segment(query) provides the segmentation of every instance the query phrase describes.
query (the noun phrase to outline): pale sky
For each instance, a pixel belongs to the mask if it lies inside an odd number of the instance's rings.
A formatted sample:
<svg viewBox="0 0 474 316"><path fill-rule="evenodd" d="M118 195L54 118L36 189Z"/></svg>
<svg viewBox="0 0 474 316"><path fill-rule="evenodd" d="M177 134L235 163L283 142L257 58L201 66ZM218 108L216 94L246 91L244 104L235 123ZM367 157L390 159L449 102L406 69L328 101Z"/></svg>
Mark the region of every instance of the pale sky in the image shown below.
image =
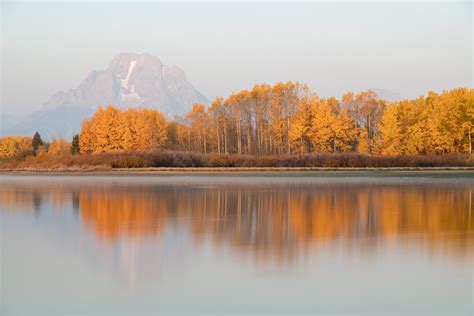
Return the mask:
<svg viewBox="0 0 474 316"><path fill-rule="evenodd" d="M2 84L2 113L27 113L38 109L57 91L76 88L90 71L104 69L115 55L121 52L145 52L157 56L166 64L180 66L186 73L189 81L209 99L250 87L256 83L295 80L309 84L311 89L322 96L339 96L345 92L371 88L387 89L408 97L460 86L473 86L473 7L471 2L352 2L330 3L317 2L291 3L166 3L146 2L138 4L129 2L30 3L18 2L1 2Z"/></svg>

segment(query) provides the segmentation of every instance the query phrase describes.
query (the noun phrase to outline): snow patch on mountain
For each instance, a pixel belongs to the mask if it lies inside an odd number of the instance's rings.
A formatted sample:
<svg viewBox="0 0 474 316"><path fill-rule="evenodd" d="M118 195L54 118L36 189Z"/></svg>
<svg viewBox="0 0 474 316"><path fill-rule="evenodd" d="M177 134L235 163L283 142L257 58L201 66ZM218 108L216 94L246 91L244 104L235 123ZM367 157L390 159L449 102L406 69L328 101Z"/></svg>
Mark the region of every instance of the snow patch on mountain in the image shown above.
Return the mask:
<svg viewBox="0 0 474 316"><path fill-rule="evenodd" d="M164 64L161 71L162 80L165 81L165 71L166 67Z"/></svg>
<svg viewBox="0 0 474 316"><path fill-rule="evenodd" d="M122 89L128 89L128 84L129 80L137 61L136 59L132 59L129 66L128 71L126 78L121 80L121 85Z"/></svg>
<svg viewBox="0 0 474 316"><path fill-rule="evenodd" d="M135 90L135 85L132 85L130 89L129 88L129 93L124 93L123 90L123 88L120 94L121 100L126 102L131 101L140 101L143 99L137 93Z"/></svg>
<svg viewBox="0 0 474 316"><path fill-rule="evenodd" d="M135 85L131 85L129 88L129 84L130 78L135 67L137 63L137 59L133 58L132 59L129 65L127 74L125 78L120 80L121 87L120 96L121 100L125 102L134 101L141 101L142 99L135 90Z"/></svg>

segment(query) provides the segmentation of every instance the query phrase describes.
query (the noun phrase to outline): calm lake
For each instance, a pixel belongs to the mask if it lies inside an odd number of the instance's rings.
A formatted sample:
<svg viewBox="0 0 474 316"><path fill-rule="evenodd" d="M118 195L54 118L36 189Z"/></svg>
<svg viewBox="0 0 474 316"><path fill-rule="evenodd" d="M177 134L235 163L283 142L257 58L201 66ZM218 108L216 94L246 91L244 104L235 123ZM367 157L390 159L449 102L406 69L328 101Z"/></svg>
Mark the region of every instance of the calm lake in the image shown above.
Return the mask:
<svg viewBox="0 0 474 316"><path fill-rule="evenodd" d="M29 176L0 175L1 281L1 311L5 314L29 313L90 314L223 314L302 313L471 315L473 311L473 278L474 224L473 199L474 179L470 173L412 176L386 174L328 174L324 176L236 175L211 175Z"/></svg>

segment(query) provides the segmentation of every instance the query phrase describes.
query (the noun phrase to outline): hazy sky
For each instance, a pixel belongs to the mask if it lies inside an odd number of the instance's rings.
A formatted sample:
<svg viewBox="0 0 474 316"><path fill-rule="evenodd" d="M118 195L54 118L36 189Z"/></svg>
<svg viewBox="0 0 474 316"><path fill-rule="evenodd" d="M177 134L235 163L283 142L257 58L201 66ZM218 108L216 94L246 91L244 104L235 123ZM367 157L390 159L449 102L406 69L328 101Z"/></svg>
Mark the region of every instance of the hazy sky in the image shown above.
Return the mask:
<svg viewBox="0 0 474 316"><path fill-rule="evenodd" d="M459 86L473 86L473 11L472 3L468 1L451 3L406 2L402 3L377 2L301 3L167 3L95 2L67 4L2 2L1 24L2 28L2 112L30 112L39 108L55 92L77 87L90 71L104 69L118 52L146 52L159 57L167 65L175 64L184 69L190 82L210 99L249 87L255 83L294 80L308 83L311 89L323 96L334 95L339 96L345 91L372 88L388 89L407 97L417 96L431 89L436 91Z"/></svg>

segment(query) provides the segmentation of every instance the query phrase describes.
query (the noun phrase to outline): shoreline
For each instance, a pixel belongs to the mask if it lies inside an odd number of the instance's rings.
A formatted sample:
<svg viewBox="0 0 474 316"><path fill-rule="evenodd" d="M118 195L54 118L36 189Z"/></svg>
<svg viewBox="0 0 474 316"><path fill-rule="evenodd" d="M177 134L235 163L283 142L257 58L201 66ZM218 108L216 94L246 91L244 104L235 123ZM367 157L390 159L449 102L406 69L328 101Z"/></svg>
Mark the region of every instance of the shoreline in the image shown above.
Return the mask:
<svg viewBox="0 0 474 316"><path fill-rule="evenodd" d="M368 175L372 176L381 175L403 176L432 175L446 175L474 177L474 167L398 167L376 168L352 168L336 167L332 168L314 167L303 168L299 167L226 167L222 168L212 167L197 167L175 168L164 167L144 168L98 168L60 168L50 169L34 168L12 169L0 169L0 175L39 175L90 176L98 176L102 175L107 176L134 175L183 175L187 176L200 175L261 175L286 176L284 175L303 176L346 175L361 176Z"/></svg>

